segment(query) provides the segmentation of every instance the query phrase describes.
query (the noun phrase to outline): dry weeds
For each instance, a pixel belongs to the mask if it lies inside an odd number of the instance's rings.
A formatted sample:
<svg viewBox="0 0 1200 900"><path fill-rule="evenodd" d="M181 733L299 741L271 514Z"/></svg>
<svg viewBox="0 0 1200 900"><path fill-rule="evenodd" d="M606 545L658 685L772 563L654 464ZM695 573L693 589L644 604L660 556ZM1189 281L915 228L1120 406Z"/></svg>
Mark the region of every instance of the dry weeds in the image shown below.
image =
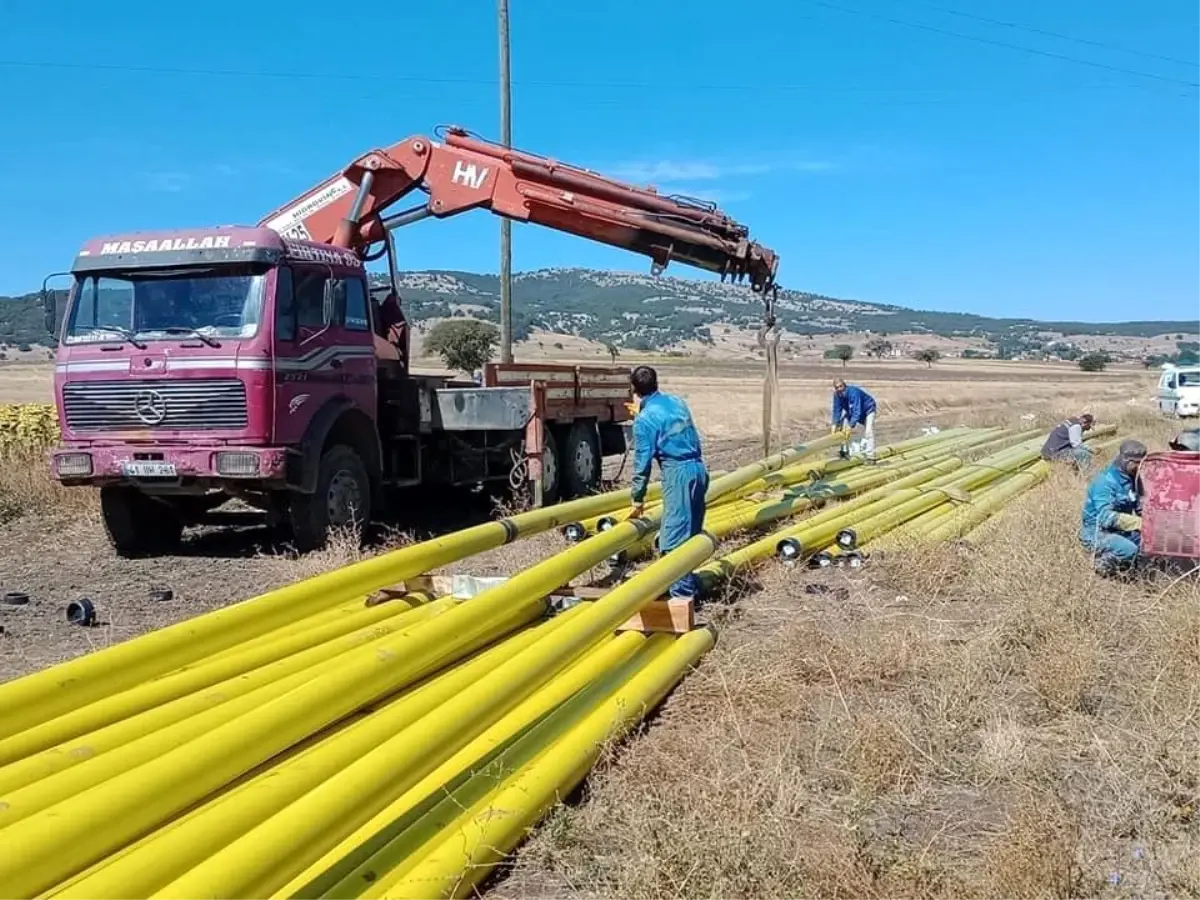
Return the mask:
<svg viewBox="0 0 1200 900"><path fill-rule="evenodd" d="M87 515L98 510L97 494L93 491L65 489L50 476L48 453L18 451L0 453L0 527L20 516L32 513L61 513L74 516Z"/></svg>

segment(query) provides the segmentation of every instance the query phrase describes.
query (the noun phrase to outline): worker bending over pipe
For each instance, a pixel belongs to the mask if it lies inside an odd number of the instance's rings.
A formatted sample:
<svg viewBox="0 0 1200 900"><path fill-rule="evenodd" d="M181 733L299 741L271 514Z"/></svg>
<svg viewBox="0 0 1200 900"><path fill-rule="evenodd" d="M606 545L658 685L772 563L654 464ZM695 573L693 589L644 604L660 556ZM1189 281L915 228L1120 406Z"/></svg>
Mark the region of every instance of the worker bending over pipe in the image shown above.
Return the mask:
<svg viewBox="0 0 1200 900"><path fill-rule="evenodd" d="M831 433L835 433L840 429L846 432L848 438L850 431L861 425L864 431L863 448L867 460L873 460L875 456L875 443L874 426L876 411L876 401L868 392L856 385L849 385L841 378L834 380L834 389L832 401L832 422Z"/></svg>
<svg viewBox="0 0 1200 900"><path fill-rule="evenodd" d="M1084 546L1093 553L1095 568L1098 574L1109 575L1134 566L1139 552L1141 527L1140 506L1136 483L1137 470L1147 453L1146 445L1134 439L1123 441L1113 462L1095 475L1089 483L1082 513L1080 539Z"/></svg>
<svg viewBox="0 0 1200 900"><path fill-rule="evenodd" d="M1091 414L1085 413L1077 417L1071 417L1060 423L1050 432L1041 450L1042 459L1050 461L1062 461L1071 462L1081 471L1089 468L1093 458L1092 452L1084 443L1084 433L1091 430L1094 424L1094 418Z"/></svg>
<svg viewBox="0 0 1200 900"><path fill-rule="evenodd" d="M643 365L635 368L631 374L632 389L640 404L633 424L634 454L631 491L632 507L630 518L642 517L653 461L657 459L662 477L662 523L657 537L661 554L667 554L703 530L709 475L702 458L701 441L687 404L680 397L659 392L656 369ZM694 574L688 572L669 587L671 597L694 597L698 591Z"/></svg>

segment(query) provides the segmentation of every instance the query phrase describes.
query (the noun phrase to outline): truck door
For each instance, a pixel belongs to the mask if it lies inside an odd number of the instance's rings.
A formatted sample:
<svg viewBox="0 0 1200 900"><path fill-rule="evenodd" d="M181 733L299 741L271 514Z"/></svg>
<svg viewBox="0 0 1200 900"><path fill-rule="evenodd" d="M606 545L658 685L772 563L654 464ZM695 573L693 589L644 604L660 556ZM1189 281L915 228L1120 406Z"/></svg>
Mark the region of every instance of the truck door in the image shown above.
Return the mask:
<svg viewBox="0 0 1200 900"><path fill-rule="evenodd" d="M311 418L330 398L347 397L373 419L375 412L375 380L373 344L363 276L337 274L327 266L294 264L280 268L276 296L275 336L276 340L276 442L293 445L300 441Z"/></svg>
<svg viewBox="0 0 1200 900"><path fill-rule="evenodd" d="M1161 412L1168 414L1173 414L1175 410L1175 394L1177 373L1173 371L1169 371L1164 373L1160 380L1159 391L1159 407Z"/></svg>

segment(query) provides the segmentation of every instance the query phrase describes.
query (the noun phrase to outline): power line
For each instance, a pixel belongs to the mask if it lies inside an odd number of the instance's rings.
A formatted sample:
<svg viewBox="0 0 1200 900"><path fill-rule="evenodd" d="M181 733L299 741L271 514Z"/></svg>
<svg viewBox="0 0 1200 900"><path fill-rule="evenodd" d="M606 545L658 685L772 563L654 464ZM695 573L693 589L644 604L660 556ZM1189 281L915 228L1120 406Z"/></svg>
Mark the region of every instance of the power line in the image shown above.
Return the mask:
<svg viewBox="0 0 1200 900"><path fill-rule="evenodd" d="M451 77L422 75L312 72L159 66L102 63L81 63L46 60L0 59L0 68L46 69L90 72L97 71L160 75L336 81L367 83L429 85L498 86L498 79ZM789 84L766 85L776 91L824 93L903 94L991 94L991 89L947 87L914 88ZM665 85L642 82L585 82L562 80L514 80L514 87L634 90L639 91L662 91ZM853 13L909 26L1054 57L1119 72L1154 78L1158 76L1060 56L892 19L813 0L803 0L840 11ZM708 84L679 82L689 90L763 92L764 84ZM1067 92L1122 89L1128 87L1149 87L1133 84L1064 85L1053 89ZM1190 82L1159 78L1164 81L1191 87L1200 86Z"/></svg>
<svg viewBox="0 0 1200 900"><path fill-rule="evenodd" d="M1192 88L1200 88L1200 83L1097 62L1067 55L973 35L900 19L884 15L843 6L821 0L800 0L808 4L901 26L988 45L1104 70Z"/></svg>
<svg viewBox="0 0 1200 900"><path fill-rule="evenodd" d="M1174 57L1115 45L1043 29L1019 23L994 19L942 6L922 0L915 0L925 6L952 15L980 22L1022 31L1093 47L1140 56L1146 58L1185 65L1194 68L1200 67L1200 62L1193 60L1185 60Z"/></svg>

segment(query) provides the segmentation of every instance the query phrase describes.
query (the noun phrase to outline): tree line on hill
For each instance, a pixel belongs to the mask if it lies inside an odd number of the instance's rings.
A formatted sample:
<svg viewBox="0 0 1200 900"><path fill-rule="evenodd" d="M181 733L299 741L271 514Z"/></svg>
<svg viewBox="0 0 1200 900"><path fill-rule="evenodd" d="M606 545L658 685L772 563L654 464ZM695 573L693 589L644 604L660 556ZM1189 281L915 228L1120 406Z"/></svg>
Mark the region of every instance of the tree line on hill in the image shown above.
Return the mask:
<svg viewBox="0 0 1200 900"><path fill-rule="evenodd" d="M517 341L529 337L535 328L589 339L620 350L669 351L686 342L713 345L713 326L720 324L757 330L763 316L760 298L745 287L706 281L579 269L552 269L526 273L514 277L513 330ZM776 305L779 325L791 334L809 338L854 332L871 334L861 352L878 357L879 340L888 344L890 335L921 334L966 339L988 348L974 353L1002 359L1042 355L1078 360L1085 352L1061 343L1053 335L1075 334L1144 337L1171 333L1177 342L1176 358L1186 359L1200 322L1175 321L1098 324L989 318L972 314L923 311L783 290ZM402 275L401 290L407 316L415 322L446 318L474 318L498 323L499 285L497 276L449 271L413 271ZM15 348L50 343L37 294L0 298L0 342Z"/></svg>

